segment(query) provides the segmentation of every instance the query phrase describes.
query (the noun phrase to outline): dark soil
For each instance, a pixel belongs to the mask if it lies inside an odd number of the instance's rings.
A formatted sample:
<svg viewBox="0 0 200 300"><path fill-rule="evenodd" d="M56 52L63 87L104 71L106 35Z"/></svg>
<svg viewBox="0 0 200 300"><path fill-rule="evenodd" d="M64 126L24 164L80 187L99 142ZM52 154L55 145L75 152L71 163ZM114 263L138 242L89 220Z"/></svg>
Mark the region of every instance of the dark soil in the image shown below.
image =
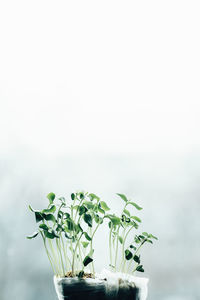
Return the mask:
<svg viewBox="0 0 200 300"><path fill-rule="evenodd" d="M94 278L94 275L91 273L84 273L82 277L80 278L84 279L89 278ZM68 278L72 278L75 276L72 276L72 272L70 271L66 273L65 277ZM78 276L78 275L79 274L75 275Z"/></svg>

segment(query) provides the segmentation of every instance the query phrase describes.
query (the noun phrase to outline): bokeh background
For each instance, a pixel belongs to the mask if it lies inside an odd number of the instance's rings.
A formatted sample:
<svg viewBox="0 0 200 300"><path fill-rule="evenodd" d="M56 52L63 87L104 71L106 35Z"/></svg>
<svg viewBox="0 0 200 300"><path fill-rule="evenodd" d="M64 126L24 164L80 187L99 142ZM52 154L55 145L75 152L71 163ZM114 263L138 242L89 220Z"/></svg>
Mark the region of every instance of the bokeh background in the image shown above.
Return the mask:
<svg viewBox="0 0 200 300"><path fill-rule="evenodd" d="M29 241L25 237L36 229L34 219L28 209L28 204L40 208L46 205L46 194L53 191L59 196L69 196L72 191L83 190L96 193L113 208L119 209L121 204L115 193L124 193L145 208L139 215L143 220L142 228L159 236L159 241L152 246L145 247L142 252L145 274L150 279L148 300L200 300L200 213L200 186L200 119L199 91L200 69L199 12L200 6L198 1L56 1L13 1L1 0L0 5L0 174L0 299L35 300L56 300L52 277L52 273L40 239ZM106 237L102 229L96 244L96 268L99 272L108 261L107 254Z"/></svg>

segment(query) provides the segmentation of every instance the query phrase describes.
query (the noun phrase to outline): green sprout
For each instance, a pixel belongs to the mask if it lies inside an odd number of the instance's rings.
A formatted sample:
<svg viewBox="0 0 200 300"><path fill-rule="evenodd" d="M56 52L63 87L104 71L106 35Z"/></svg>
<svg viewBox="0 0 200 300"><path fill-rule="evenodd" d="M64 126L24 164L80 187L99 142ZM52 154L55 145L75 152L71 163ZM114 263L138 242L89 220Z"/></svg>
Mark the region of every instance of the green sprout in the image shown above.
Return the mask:
<svg viewBox="0 0 200 300"><path fill-rule="evenodd" d="M49 201L48 207L42 210L34 210L30 205L29 208L35 215L36 222L38 225L38 230L26 238L31 239L35 238L39 235L41 235L47 255L53 271L55 275L63 277L70 271L73 278L74 276L83 277L85 267L89 265L92 275L95 273L93 261L93 255L94 251L93 246L93 241L95 234L102 223L105 216L105 212L108 208L105 202L101 201L99 197L92 193L76 192L78 193L72 193L70 199L66 200L63 196L57 199L54 193L49 193L47 197Z"/></svg>
<svg viewBox="0 0 200 300"><path fill-rule="evenodd" d="M139 211L143 209L134 202L128 200L124 194L116 194L125 202L120 217L113 214L107 215L103 218L108 218L109 220L108 227L109 225L109 239L110 261L110 266L112 271L119 272L124 272L132 274L136 271L140 272L144 272L143 266L141 263L140 254L139 254L142 247L145 243L149 243L153 244L153 239L158 240L155 236L146 232L138 235L132 235L133 230L137 230L141 221L141 220L138 216L132 215L131 210L128 209L131 207ZM131 233L132 238L130 243L128 238ZM118 258L121 258L121 261L118 261ZM127 246L128 242L129 242L129 246Z"/></svg>
<svg viewBox="0 0 200 300"><path fill-rule="evenodd" d="M128 200L124 194L117 194L124 202L124 206L119 216L109 212L110 210L105 201L101 201L99 197L93 193L81 192L71 193L71 197L67 200L63 197L57 198L54 193L49 193L47 196L49 202L47 208L40 210L35 210L29 205L29 209L34 213L36 222L38 225L38 230L26 238L31 239L36 238L39 234L42 238L45 249L53 271L56 276L84 277L84 269L88 266L93 277L95 273L93 258L94 251L93 246L94 237L98 229L105 219L108 219L109 233L109 246L110 266L114 272L124 272L134 274L135 271L144 272L140 257L140 250L145 243L149 243L153 244L153 240L157 239L154 235L144 232L138 235L132 235L133 230L137 230L141 221L139 217L131 214L131 209L142 210L142 208L134 202ZM131 234L131 241L128 239Z"/></svg>

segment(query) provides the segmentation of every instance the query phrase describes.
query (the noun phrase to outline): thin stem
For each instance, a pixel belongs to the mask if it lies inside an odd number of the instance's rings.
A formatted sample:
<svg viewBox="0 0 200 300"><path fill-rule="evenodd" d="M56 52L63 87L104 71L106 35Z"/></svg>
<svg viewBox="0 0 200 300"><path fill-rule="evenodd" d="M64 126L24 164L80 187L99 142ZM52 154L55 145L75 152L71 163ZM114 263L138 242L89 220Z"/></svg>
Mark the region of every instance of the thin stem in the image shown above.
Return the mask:
<svg viewBox="0 0 200 300"><path fill-rule="evenodd" d="M54 268L53 263L51 259L51 257L48 250L46 243L46 240L42 233L43 232L40 232L43 240L45 249L49 260L54 274L57 275L56 272L56 270Z"/></svg>
<svg viewBox="0 0 200 300"><path fill-rule="evenodd" d="M111 225L109 237L109 243L110 257L110 264L112 267L112 225Z"/></svg>
<svg viewBox="0 0 200 300"><path fill-rule="evenodd" d="M59 264L57 260L57 256L56 256L52 243L50 239L48 239L49 245L53 256L55 263L55 265L57 272L58 275L60 273Z"/></svg>
<svg viewBox="0 0 200 300"><path fill-rule="evenodd" d="M120 226L118 226L117 235L116 247L115 258L115 263L114 268L115 266L115 272L116 270L117 262L118 250L119 236L119 232Z"/></svg>
<svg viewBox="0 0 200 300"><path fill-rule="evenodd" d="M83 232L82 232L76 244L73 255L72 264L72 276L76 275L74 273L74 271L75 257L77 248L80 240L83 234Z"/></svg>

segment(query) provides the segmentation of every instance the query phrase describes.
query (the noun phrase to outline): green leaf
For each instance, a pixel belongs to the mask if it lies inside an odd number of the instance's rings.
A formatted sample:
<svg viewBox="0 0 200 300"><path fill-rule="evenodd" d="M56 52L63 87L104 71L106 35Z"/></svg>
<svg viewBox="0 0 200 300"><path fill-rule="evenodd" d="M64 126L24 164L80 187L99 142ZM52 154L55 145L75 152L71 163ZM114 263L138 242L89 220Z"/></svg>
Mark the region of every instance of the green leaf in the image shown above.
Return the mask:
<svg viewBox="0 0 200 300"><path fill-rule="evenodd" d="M147 232L143 232L142 234L147 237L149 237L149 234Z"/></svg>
<svg viewBox="0 0 200 300"><path fill-rule="evenodd" d="M118 196L122 198L121 199L125 201L125 202L129 202L128 201L127 197L123 194L117 193Z"/></svg>
<svg viewBox="0 0 200 300"><path fill-rule="evenodd" d="M123 238L120 236L118 236L118 238L121 244L123 244Z"/></svg>
<svg viewBox="0 0 200 300"><path fill-rule="evenodd" d="M95 199L98 201L101 199L96 195L93 193L91 193L88 195L91 201L93 201Z"/></svg>
<svg viewBox="0 0 200 300"><path fill-rule="evenodd" d="M87 210L87 208L83 205L79 207L79 214L80 216L84 214Z"/></svg>
<svg viewBox="0 0 200 300"><path fill-rule="evenodd" d="M40 232L35 231L37 232L35 232L31 235L27 236L27 239L32 239L36 237L39 233Z"/></svg>
<svg viewBox="0 0 200 300"><path fill-rule="evenodd" d="M43 220L44 218L44 216L39 212L35 212L35 218L37 223Z"/></svg>
<svg viewBox="0 0 200 300"><path fill-rule="evenodd" d="M52 214L49 214L45 215L44 213L44 219L47 221L53 221L51 222L56 223L56 219L55 218Z"/></svg>
<svg viewBox="0 0 200 300"><path fill-rule="evenodd" d="M71 199L74 200L75 200L75 194L73 192L71 195Z"/></svg>
<svg viewBox="0 0 200 300"><path fill-rule="evenodd" d="M49 238L50 239L54 239L55 237L54 233L53 232L45 231L44 232L45 237Z"/></svg>
<svg viewBox="0 0 200 300"><path fill-rule="evenodd" d="M129 204L133 206L138 210L140 210L144 209L135 203L133 202L128 202L127 205L129 205Z"/></svg>
<svg viewBox="0 0 200 300"><path fill-rule="evenodd" d="M68 213L64 213L64 219L69 219L70 218L70 214Z"/></svg>
<svg viewBox="0 0 200 300"><path fill-rule="evenodd" d="M130 260L133 256L133 255L127 248L125 251L125 256L126 260Z"/></svg>
<svg viewBox="0 0 200 300"><path fill-rule="evenodd" d="M67 219L66 224L67 222L67 227L69 231L73 231L75 226L74 227L74 223L71 219Z"/></svg>
<svg viewBox="0 0 200 300"><path fill-rule="evenodd" d="M123 211L126 215L130 217L130 212L128 210L124 209Z"/></svg>
<svg viewBox="0 0 200 300"><path fill-rule="evenodd" d="M146 241L152 244L154 243L149 239L146 240Z"/></svg>
<svg viewBox="0 0 200 300"><path fill-rule="evenodd" d="M100 206L100 204L98 207L98 211L103 214L105 214L105 212Z"/></svg>
<svg viewBox="0 0 200 300"><path fill-rule="evenodd" d="M80 193L80 198L81 200L84 199L84 194L82 193Z"/></svg>
<svg viewBox="0 0 200 300"><path fill-rule="evenodd" d="M47 197L48 198L50 203L52 204L55 198L55 194L51 192L51 193L48 194Z"/></svg>
<svg viewBox="0 0 200 300"><path fill-rule="evenodd" d="M82 244L84 248L88 248L87 247L89 244L89 242L87 242L83 241Z"/></svg>
<svg viewBox="0 0 200 300"><path fill-rule="evenodd" d="M141 219L139 217L135 216L131 216L131 219L133 219L137 221L137 222L141 222Z"/></svg>
<svg viewBox="0 0 200 300"><path fill-rule="evenodd" d="M90 236L85 232L84 231L84 235L87 240L90 241L92 240Z"/></svg>
<svg viewBox="0 0 200 300"><path fill-rule="evenodd" d="M100 203L101 207L104 211L108 211L111 209L107 206L106 202L102 201Z"/></svg>
<svg viewBox="0 0 200 300"><path fill-rule="evenodd" d="M56 231L59 232L64 231L61 225L59 223L56 228Z"/></svg>
<svg viewBox="0 0 200 300"><path fill-rule="evenodd" d="M149 238L153 238L153 239L157 240L159 239L155 236L151 234L149 234Z"/></svg>
<svg viewBox="0 0 200 300"><path fill-rule="evenodd" d="M100 218L98 214L97 214L95 215L94 216L95 221L98 225Z"/></svg>
<svg viewBox="0 0 200 300"><path fill-rule="evenodd" d="M134 241L135 239L135 243L138 243L136 244L140 243L140 238L136 236L135 235Z"/></svg>
<svg viewBox="0 0 200 300"><path fill-rule="evenodd" d="M139 264L140 264L140 257L136 255L134 255L133 258L133 260Z"/></svg>
<svg viewBox="0 0 200 300"><path fill-rule="evenodd" d="M88 256L86 256L83 261L83 265L86 266L94 260L90 257Z"/></svg>
<svg viewBox="0 0 200 300"><path fill-rule="evenodd" d="M138 236L138 237L143 240L145 239L145 236L141 235Z"/></svg>
<svg viewBox="0 0 200 300"><path fill-rule="evenodd" d="M113 225L119 225L121 221L121 219L113 215L106 215L105 218L109 218Z"/></svg>
<svg viewBox="0 0 200 300"><path fill-rule="evenodd" d="M143 266L141 265L139 265L136 269L136 271L140 272L144 272Z"/></svg>
<svg viewBox="0 0 200 300"><path fill-rule="evenodd" d="M72 239L72 237L70 237L65 231L65 237L68 239Z"/></svg>
<svg viewBox="0 0 200 300"><path fill-rule="evenodd" d="M47 225L45 224L40 224L39 227L40 228L44 230L48 230L49 229Z"/></svg>
<svg viewBox="0 0 200 300"><path fill-rule="evenodd" d="M85 213L84 216L84 221L89 225L87 226L92 227L92 218L90 214Z"/></svg>
<svg viewBox="0 0 200 300"><path fill-rule="evenodd" d="M80 271L78 275L78 278L83 278L84 274L84 271Z"/></svg>
<svg viewBox="0 0 200 300"><path fill-rule="evenodd" d="M136 250L138 249L134 246L132 245L131 245L130 244L130 248Z"/></svg>
<svg viewBox="0 0 200 300"><path fill-rule="evenodd" d="M94 204L92 202L88 201L84 201L84 205L88 208L86 209L93 209L94 208Z"/></svg>
<svg viewBox="0 0 200 300"><path fill-rule="evenodd" d="M56 207L57 206L53 205L48 209L46 209L42 210L42 213L48 213L46 214L50 213L54 213L56 211Z"/></svg>

